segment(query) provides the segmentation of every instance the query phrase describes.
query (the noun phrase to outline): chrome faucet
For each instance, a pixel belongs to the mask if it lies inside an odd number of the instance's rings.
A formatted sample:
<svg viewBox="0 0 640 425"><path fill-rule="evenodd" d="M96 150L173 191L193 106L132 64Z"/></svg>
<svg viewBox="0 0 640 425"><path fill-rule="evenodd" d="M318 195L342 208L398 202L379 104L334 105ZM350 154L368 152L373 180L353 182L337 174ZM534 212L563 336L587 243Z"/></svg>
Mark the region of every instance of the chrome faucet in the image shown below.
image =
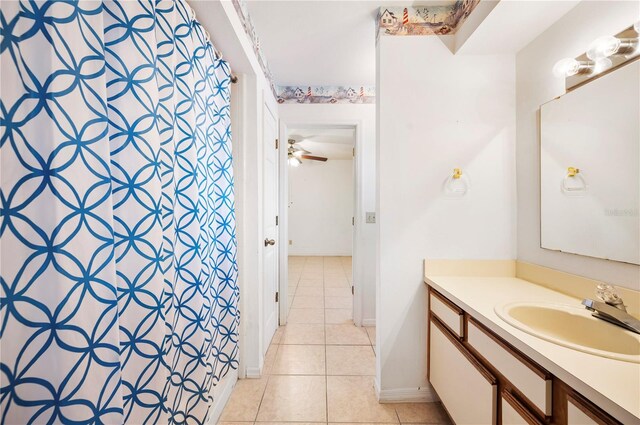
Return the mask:
<svg viewBox="0 0 640 425"><path fill-rule="evenodd" d="M581 302L587 309L593 312L592 316L606 321L636 333L640 334L640 320L628 314L622 299L618 295L615 290L611 285L603 284L597 285L596 294L601 301L596 301L589 299L585 299Z"/></svg>

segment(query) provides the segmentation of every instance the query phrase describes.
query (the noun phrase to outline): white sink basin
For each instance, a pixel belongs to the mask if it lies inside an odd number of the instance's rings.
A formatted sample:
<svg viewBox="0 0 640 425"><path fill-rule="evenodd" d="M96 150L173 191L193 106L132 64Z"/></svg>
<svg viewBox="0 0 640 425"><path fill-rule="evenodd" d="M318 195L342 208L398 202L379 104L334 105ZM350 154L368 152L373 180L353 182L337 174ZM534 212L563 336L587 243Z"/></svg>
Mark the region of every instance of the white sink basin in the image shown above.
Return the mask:
<svg viewBox="0 0 640 425"><path fill-rule="evenodd" d="M532 335L556 344L580 351L599 356L629 362L640 363L640 335L593 317L589 311L579 306L544 303L520 302L496 306L494 310L501 319L513 326Z"/></svg>

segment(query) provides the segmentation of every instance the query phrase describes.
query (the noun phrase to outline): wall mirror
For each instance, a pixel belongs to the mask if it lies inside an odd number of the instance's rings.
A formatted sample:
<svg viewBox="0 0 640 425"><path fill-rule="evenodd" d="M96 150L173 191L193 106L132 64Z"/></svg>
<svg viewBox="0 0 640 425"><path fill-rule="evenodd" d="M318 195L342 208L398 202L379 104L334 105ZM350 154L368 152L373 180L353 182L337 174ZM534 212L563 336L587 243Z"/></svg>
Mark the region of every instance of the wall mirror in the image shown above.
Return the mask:
<svg viewBox="0 0 640 425"><path fill-rule="evenodd" d="M541 247L547 249L636 264L640 263L640 61L635 61L575 89L541 106L541 147L540 151L541 215Z"/></svg>

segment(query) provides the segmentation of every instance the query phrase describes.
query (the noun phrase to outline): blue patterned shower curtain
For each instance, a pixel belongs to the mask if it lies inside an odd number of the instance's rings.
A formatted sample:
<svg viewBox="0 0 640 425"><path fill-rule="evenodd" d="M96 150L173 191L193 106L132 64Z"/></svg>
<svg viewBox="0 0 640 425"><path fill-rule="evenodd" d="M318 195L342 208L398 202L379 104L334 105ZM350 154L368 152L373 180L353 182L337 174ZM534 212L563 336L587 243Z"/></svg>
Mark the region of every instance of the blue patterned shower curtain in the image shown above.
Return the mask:
<svg viewBox="0 0 640 425"><path fill-rule="evenodd" d="M228 63L217 59L207 35L184 0L134 1L22 1L3 1L0 12L1 178L0 422L4 424L57 423L98 424L205 423L212 402L211 389L231 369L237 368L238 299L233 179L230 138Z"/></svg>

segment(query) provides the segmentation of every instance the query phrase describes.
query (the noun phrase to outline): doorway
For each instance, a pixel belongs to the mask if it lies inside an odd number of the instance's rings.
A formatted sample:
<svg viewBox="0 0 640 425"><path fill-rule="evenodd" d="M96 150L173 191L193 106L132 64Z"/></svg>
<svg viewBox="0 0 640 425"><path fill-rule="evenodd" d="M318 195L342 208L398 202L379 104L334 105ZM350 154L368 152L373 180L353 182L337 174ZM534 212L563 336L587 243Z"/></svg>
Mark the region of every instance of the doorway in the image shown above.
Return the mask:
<svg viewBox="0 0 640 425"><path fill-rule="evenodd" d="M286 187L287 208L287 298L281 301L286 304L281 307L281 323L289 321L293 323L299 322L304 315L306 321L310 320L309 315L314 314L317 320L324 319L335 323L353 322L353 277L352 260L354 243L355 203L355 165L354 156L356 137L355 126L310 126L290 127L286 133L288 183Z"/></svg>

